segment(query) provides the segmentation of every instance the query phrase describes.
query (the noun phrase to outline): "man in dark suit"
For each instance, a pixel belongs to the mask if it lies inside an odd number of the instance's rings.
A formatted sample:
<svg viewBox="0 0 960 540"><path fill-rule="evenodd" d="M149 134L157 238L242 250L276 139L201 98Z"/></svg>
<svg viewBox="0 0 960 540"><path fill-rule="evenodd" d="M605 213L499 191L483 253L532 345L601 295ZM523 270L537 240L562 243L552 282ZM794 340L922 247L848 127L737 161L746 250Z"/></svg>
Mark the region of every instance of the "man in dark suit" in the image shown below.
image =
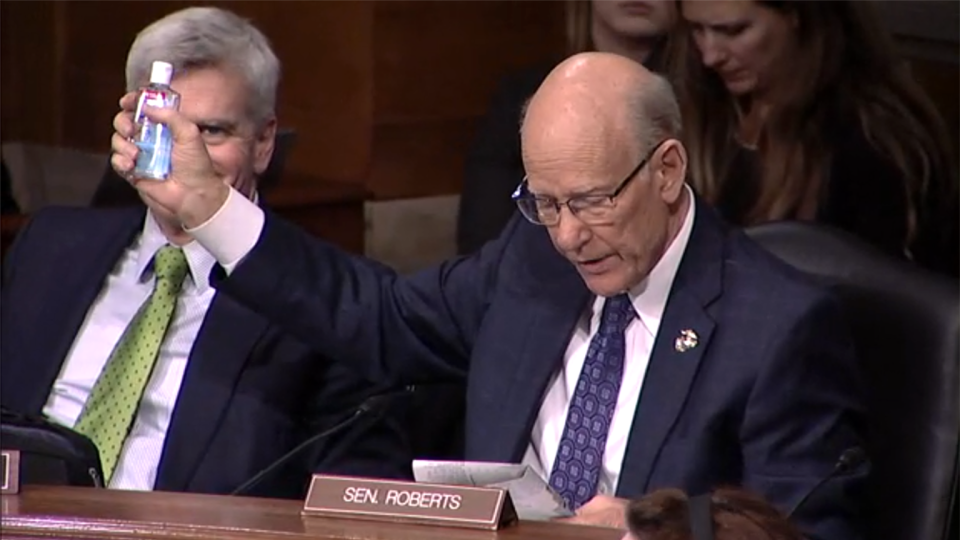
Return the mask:
<svg viewBox="0 0 960 540"><path fill-rule="evenodd" d="M207 281L216 259L186 234L177 218L145 196L143 206L118 209L52 208L36 213L11 248L4 265L0 325L2 406L22 413L43 414L90 437L98 447L107 485L117 488L229 493L312 435L350 418L368 395L383 391L355 374L284 333L266 319L215 291ZM181 94L181 113L200 126L201 140L219 174L247 197L256 198L257 177L270 161L276 126L274 103L280 65L263 34L233 13L214 8L190 8L161 19L140 32L130 51L127 68L129 89L144 85L152 59L166 59L176 67L172 88ZM263 496L301 498L312 471L384 477L410 477L405 437L392 420L374 421L369 417L310 448L248 492Z"/></svg>
<svg viewBox="0 0 960 540"><path fill-rule="evenodd" d="M328 344L334 354L377 380L467 379L466 458L525 463L550 483L578 513L574 521L622 526L623 500L668 485L696 494L724 484L742 484L786 511L831 472L843 450L860 445L863 409L853 351L833 299L721 221L685 184L686 153L678 138L681 115L669 84L634 62L609 54L589 53L572 57L556 68L531 101L521 130L528 181L517 188L516 200L527 221L515 216L500 238L475 254L408 277L386 276L368 261L348 256L252 205L218 181L193 140L188 120L167 111L149 113L180 134L180 172L169 184L134 179L135 186L182 217L187 231L216 255L223 271L215 282L219 290L305 338ZM860 468L832 480L793 516L812 539L848 540L860 537L857 522L865 471ZM136 153L128 144L130 95L115 120L112 163L118 171L129 171ZM257 228L233 235L235 220L257 220Z"/></svg>

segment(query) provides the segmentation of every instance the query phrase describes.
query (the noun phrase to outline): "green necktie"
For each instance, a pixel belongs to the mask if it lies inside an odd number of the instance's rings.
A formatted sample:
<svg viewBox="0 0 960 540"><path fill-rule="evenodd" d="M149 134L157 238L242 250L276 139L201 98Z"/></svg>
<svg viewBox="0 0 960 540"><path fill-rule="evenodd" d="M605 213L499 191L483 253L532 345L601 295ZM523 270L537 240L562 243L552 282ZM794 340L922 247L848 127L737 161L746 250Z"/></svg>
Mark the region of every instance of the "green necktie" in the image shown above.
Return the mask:
<svg viewBox="0 0 960 540"><path fill-rule="evenodd" d="M155 286L153 292L128 326L117 344L95 384L74 429L88 436L98 447L106 483L112 476L126 437L132 425L143 391L151 373L166 332L174 313L178 294L188 269L187 262L182 250L168 245L160 249L154 257Z"/></svg>

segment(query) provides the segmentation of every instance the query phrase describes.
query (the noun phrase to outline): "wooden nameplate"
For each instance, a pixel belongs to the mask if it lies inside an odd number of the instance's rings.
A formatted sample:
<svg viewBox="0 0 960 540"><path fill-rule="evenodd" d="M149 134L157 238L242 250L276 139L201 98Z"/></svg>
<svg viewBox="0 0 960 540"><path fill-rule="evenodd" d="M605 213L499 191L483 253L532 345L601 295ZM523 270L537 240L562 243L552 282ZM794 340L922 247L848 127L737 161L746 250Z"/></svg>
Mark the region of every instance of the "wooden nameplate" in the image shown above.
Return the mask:
<svg viewBox="0 0 960 540"><path fill-rule="evenodd" d="M326 475L314 475L304 505L302 515L409 523L490 530L496 530L516 522L518 517L506 489L433 484Z"/></svg>
<svg viewBox="0 0 960 540"><path fill-rule="evenodd" d="M15 494L19 493L20 452L17 450L0 450L0 493L4 494Z"/></svg>

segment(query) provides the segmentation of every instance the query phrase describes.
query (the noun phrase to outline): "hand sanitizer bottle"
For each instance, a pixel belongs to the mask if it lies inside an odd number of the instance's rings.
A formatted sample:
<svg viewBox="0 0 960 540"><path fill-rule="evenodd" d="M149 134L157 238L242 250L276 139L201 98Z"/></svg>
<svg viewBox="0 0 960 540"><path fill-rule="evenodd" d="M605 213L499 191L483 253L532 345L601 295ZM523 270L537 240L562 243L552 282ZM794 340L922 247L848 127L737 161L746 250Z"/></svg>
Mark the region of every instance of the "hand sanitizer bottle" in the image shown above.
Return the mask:
<svg viewBox="0 0 960 540"><path fill-rule="evenodd" d="M138 129L133 141L139 149L134 172L135 177L159 180L165 180L170 173L173 142L172 134L166 125L153 122L144 115L143 109L144 105L156 108L179 108L180 96L169 86L172 79L173 69L170 63L155 60L152 65L150 83L141 89L134 118Z"/></svg>

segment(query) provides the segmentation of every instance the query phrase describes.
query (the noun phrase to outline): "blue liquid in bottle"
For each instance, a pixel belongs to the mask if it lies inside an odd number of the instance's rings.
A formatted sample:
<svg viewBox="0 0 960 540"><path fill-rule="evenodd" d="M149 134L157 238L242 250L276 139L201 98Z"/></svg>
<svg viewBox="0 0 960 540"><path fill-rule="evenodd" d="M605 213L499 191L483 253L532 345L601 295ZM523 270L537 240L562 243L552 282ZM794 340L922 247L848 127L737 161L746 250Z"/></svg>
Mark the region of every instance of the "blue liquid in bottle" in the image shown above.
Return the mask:
<svg viewBox="0 0 960 540"><path fill-rule="evenodd" d="M135 177L159 180L167 179L171 171L171 160L173 144L172 134L166 125L153 122L143 114L144 105L156 108L171 108L175 109L179 108L180 95L169 86L172 79L173 70L171 64L166 62L154 61L152 67L150 83L140 90L134 119L139 129L133 140L139 150L134 171Z"/></svg>

